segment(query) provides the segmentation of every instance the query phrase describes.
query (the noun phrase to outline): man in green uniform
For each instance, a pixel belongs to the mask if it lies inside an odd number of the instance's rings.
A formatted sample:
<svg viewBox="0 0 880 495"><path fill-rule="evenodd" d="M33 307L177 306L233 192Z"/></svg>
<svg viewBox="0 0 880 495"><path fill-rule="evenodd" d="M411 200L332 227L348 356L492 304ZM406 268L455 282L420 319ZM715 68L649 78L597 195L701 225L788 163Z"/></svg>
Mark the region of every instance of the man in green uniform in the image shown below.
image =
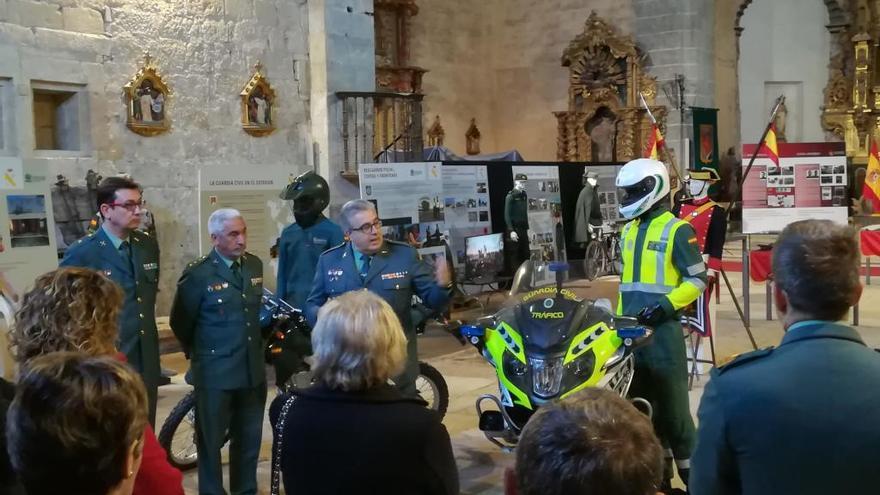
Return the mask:
<svg viewBox="0 0 880 495"><path fill-rule="evenodd" d="M209 254L189 264L180 279L171 312L170 325L191 360L192 381L195 389L196 402L199 493L206 495L224 495L220 451L228 435L230 442L230 486L232 494L257 494L256 472L261 442L264 407L267 392L259 320L261 303L263 267L260 258L245 252L247 229L240 213L232 209L219 209L209 217L208 228L214 248Z"/></svg>
<svg viewBox="0 0 880 495"><path fill-rule="evenodd" d="M654 340L651 344L637 350L635 374L630 394L648 399L653 405L655 430L667 451L667 486L672 477L671 459L674 458L681 479L687 483L695 434L694 424L689 409L686 352L679 315L681 310L695 301L706 288L707 275L694 230L688 223L678 219L669 211L668 198L670 190L668 173L663 163L649 159L637 159L626 164L616 177L616 185L624 191L619 208L623 217L631 220L623 229L621 240L623 271L621 278L618 314L638 317L640 321L655 328Z"/></svg>
<svg viewBox="0 0 880 495"><path fill-rule="evenodd" d="M67 250L60 265L89 268L101 272L120 286L124 294L123 308L120 314L117 347L126 357L128 362L143 378L147 390L150 423L155 424L157 393L160 377L159 349L155 315L155 305L159 276L159 249L155 239L146 233L135 229L140 225L144 208L140 186L129 178L121 177L109 177L99 184L96 193L99 211L104 220L101 227L95 232L78 241Z"/></svg>

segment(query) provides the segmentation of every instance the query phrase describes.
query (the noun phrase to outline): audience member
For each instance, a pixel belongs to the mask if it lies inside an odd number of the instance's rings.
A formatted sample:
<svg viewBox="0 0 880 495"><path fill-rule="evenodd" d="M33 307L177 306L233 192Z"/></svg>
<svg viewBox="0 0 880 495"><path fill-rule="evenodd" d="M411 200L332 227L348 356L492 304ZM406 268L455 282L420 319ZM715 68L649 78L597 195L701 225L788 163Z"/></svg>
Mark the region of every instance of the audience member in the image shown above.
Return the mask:
<svg viewBox="0 0 880 495"><path fill-rule="evenodd" d="M792 223L782 231L773 249L774 298L780 321L786 332L778 348L750 352L713 371L700 403L697 447L694 454L689 487L693 495L762 494L791 494L868 493L880 486L880 471L876 466L876 456L880 449L880 430L872 420L880 415L880 396L873 389L880 381L880 354L867 347L854 329L840 322L860 297L862 289L859 279L860 255L853 229L824 220L807 220Z"/></svg>
<svg viewBox="0 0 880 495"><path fill-rule="evenodd" d="M109 357L91 357L84 353L58 352L36 358L29 363L20 380L14 400L9 409L6 427L9 454L12 464L28 495L130 495L133 491L135 476L141 466L145 427L147 423L147 400L145 388L139 376L125 364Z"/></svg>
<svg viewBox="0 0 880 495"><path fill-rule="evenodd" d="M118 337L117 326L119 312L122 305L123 294L116 284L102 274L88 269L71 267L58 269L38 277L32 289L24 295L21 307L16 314L16 322L10 334L10 345L14 358L23 370L29 368L31 360L45 354L60 351L77 351L93 356L110 356L124 362L125 356L117 351L115 343ZM182 473L168 463L166 453L159 444L151 427L148 423L144 429L144 451L142 465L134 484L134 494L139 495L183 495Z"/></svg>
<svg viewBox="0 0 880 495"><path fill-rule="evenodd" d="M423 400L403 396L388 380L400 373L406 358L406 339L401 326L391 307L379 297L367 291L353 291L330 300L321 308L312 336L315 386L307 389L293 391L293 396L281 395L271 405L270 416L278 443L281 434L280 465L285 488L298 494L350 493L394 495L458 494L458 476L448 434L435 411L429 410ZM286 416L281 413L288 404Z"/></svg>
<svg viewBox="0 0 880 495"><path fill-rule="evenodd" d="M529 420L522 432L516 451L515 475L507 477L506 493L524 495L652 495L658 493L663 477L663 453L659 441L654 433L651 421L631 404L612 391L598 388L589 388L563 400L543 407Z"/></svg>

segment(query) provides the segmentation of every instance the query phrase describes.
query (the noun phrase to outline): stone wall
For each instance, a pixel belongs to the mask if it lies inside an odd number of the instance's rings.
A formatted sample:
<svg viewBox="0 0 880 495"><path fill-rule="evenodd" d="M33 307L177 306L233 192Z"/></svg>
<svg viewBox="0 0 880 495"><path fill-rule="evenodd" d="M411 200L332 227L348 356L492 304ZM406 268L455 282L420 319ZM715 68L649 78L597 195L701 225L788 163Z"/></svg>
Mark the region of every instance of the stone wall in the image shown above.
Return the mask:
<svg viewBox="0 0 880 495"><path fill-rule="evenodd" d="M51 174L63 173L74 185L82 184L87 169L94 169L105 176L119 172L130 173L145 186L145 196L157 220L162 268L158 314L167 314L175 282L186 262L198 255L197 170L216 165L239 165L243 167L285 165L292 172L302 172L313 164L311 139L308 76L308 9L304 0L162 0L153 2L109 0L0 0L0 78L11 82L13 89L12 108L3 108L2 119L14 120L13 153L24 158L46 159ZM81 151L34 151L32 81L79 85L87 95L85 146ZM121 88L136 71L143 51L149 50L173 92L167 106L173 127L169 133L155 137L140 137L125 128L126 115ZM259 59L277 94L274 116L277 130L269 137L255 138L242 132L239 93Z"/></svg>

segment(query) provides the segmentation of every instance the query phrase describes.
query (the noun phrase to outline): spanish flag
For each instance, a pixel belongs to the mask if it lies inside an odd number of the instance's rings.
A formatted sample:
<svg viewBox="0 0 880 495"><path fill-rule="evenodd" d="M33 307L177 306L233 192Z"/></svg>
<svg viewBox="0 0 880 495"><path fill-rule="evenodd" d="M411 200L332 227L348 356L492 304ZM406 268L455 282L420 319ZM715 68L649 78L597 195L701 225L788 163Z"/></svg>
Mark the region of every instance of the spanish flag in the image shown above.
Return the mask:
<svg viewBox="0 0 880 495"><path fill-rule="evenodd" d="M656 160L660 160L659 155L659 150L665 145L665 141L656 123L652 125L652 130L644 154L644 158L648 158Z"/></svg>
<svg viewBox="0 0 880 495"><path fill-rule="evenodd" d="M880 154L876 140L872 138L868 160L865 180L862 192L862 198L867 201L870 201L874 214L880 214Z"/></svg>
<svg viewBox="0 0 880 495"><path fill-rule="evenodd" d="M776 166L779 167L779 157L776 134L775 123L772 123L766 135L762 151L767 154Z"/></svg>

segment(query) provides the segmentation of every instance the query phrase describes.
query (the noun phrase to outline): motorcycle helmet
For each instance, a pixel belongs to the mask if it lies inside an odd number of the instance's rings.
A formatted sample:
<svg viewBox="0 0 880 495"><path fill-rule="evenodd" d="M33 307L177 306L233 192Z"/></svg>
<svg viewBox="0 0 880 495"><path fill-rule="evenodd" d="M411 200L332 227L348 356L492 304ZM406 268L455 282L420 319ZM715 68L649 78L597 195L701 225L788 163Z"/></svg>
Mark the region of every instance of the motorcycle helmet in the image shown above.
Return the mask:
<svg viewBox="0 0 880 495"><path fill-rule="evenodd" d="M295 178L281 193L281 199L293 201L292 210L297 223L305 228L310 227L319 219L323 210L329 205L329 186L325 179L312 171L308 171Z"/></svg>
<svg viewBox="0 0 880 495"><path fill-rule="evenodd" d="M622 196L619 202L619 210L622 216L627 219L633 219L643 214L669 194L670 190L670 183L667 169L663 163L652 159L641 158L629 162L623 166L616 178L616 186L622 190Z"/></svg>

